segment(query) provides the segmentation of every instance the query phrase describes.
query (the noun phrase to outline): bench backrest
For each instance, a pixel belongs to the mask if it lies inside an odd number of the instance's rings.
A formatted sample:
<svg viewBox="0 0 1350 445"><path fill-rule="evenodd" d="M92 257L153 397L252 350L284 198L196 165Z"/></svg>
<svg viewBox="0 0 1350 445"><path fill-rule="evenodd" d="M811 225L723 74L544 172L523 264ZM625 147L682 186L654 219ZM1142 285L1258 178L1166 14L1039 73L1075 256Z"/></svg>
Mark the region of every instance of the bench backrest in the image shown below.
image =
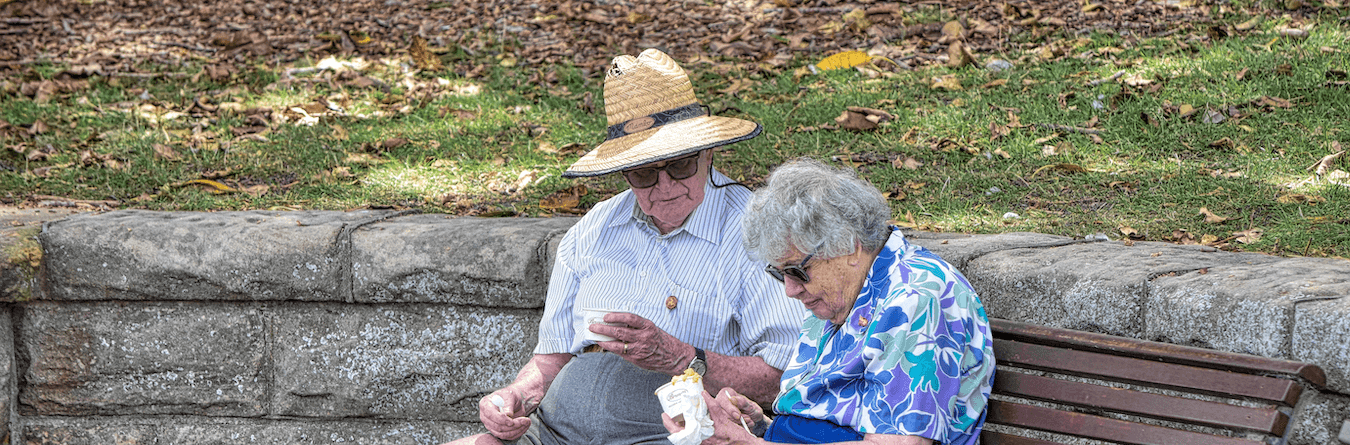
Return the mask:
<svg viewBox="0 0 1350 445"><path fill-rule="evenodd" d="M1045 445L1094 439L1110 443L1176 445L1192 444L1225 445L1282 444L1287 440L1291 416L1305 385L1325 386L1325 373L1316 365L1134 339L991 319L998 368L982 443L989 445Z"/></svg>

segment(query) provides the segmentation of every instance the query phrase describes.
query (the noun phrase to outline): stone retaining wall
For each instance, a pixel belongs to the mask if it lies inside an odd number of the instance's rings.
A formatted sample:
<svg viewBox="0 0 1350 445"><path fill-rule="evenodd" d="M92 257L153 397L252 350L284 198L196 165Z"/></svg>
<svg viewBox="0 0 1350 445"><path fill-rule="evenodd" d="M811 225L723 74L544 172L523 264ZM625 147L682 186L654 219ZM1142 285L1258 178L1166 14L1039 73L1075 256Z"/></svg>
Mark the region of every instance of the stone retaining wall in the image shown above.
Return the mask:
<svg viewBox="0 0 1350 445"><path fill-rule="evenodd" d="M8 317L0 316L0 384L9 391L0 401L12 443L50 444L435 444L480 431L475 406L481 395L512 380L534 345L553 252L561 236L577 219L487 219L405 214L391 211L182 213L119 211L77 215L47 223L38 234L32 227L0 228L0 243L11 260L0 265L0 294ZM1350 406L1350 261L1325 259L1290 259L1159 243L1092 242L1030 233L973 236L914 233L910 236L962 269L980 292L992 317L1311 362L1327 370L1328 389L1304 396L1293 444L1334 444ZM25 247L41 251L38 267L16 259Z"/></svg>

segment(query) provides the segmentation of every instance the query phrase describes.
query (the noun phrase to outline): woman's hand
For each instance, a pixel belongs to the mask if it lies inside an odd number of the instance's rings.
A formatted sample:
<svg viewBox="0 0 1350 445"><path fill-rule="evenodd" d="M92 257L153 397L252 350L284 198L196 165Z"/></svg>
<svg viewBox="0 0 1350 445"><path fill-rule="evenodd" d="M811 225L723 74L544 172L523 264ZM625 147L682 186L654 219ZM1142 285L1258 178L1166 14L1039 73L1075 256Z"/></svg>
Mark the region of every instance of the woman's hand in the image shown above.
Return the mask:
<svg viewBox="0 0 1350 445"><path fill-rule="evenodd" d="M589 327L592 332L613 337L615 341L598 342L600 346L643 369L674 375L682 373L694 356L693 347L681 341L659 328L652 322L638 315L627 313L610 313L605 315L604 321L618 326L594 324Z"/></svg>
<svg viewBox="0 0 1350 445"><path fill-rule="evenodd" d="M537 401L530 399L522 399L518 393L509 385L484 397L479 401L480 420L492 435L502 440L510 441L520 438L528 429L531 423L529 415L538 405Z"/></svg>
<svg viewBox="0 0 1350 445"><path fill-rule="evenodd" d="M723 400L730 402L732 407L735 409L740 419L753 431L762 431L766 425L767 421L762 408L756 403L745 396L738 393L733 388L725 388L720 391L716 400L722 401Z"/></svg>
<svg viewBox="0 0 1350 445"><path fill-rule="evenodd" d="M763 411L754 403L730 389L723 389L715 399L705 391L703 397L708 407L710 417L714 423L714 432L713 436L703 441L701 445L717 445L761 443L762 439L755 436L747 429L753 418L756 422L764 420ZM739 405L745 405L751 412L742 412Z"/></svg>

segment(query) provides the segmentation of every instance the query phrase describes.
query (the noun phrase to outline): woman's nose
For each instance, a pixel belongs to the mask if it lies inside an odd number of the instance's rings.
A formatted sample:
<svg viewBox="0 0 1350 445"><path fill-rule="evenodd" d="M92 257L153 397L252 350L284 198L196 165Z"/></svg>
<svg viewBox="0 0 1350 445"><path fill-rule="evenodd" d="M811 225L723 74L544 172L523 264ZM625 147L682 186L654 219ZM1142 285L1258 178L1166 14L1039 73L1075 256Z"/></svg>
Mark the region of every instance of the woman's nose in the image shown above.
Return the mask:
<svg viewBox="0 0 1350 445"><path fill-rule="evenodd" d="M796 296L805 292L804 284L789 276L786 276L784 280L785 292L787 296L795 298Z"/></svg>

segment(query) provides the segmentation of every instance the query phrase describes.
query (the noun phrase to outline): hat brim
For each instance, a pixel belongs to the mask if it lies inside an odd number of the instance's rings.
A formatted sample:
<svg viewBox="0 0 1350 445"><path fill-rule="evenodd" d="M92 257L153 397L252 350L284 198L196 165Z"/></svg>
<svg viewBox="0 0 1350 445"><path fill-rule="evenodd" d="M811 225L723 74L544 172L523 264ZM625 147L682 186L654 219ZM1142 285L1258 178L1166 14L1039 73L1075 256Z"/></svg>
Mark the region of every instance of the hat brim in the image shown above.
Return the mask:
<svg viewBox="0 0 1350 445"><path fill-rule="evenodd" d="M606 141L589 152L571 166L561 175L566 178L599 176L649 163L658 162L714 147L755 138L762 132L762 126L754 122L740 119L720 116L703 116L668 124Z"/></svg>

